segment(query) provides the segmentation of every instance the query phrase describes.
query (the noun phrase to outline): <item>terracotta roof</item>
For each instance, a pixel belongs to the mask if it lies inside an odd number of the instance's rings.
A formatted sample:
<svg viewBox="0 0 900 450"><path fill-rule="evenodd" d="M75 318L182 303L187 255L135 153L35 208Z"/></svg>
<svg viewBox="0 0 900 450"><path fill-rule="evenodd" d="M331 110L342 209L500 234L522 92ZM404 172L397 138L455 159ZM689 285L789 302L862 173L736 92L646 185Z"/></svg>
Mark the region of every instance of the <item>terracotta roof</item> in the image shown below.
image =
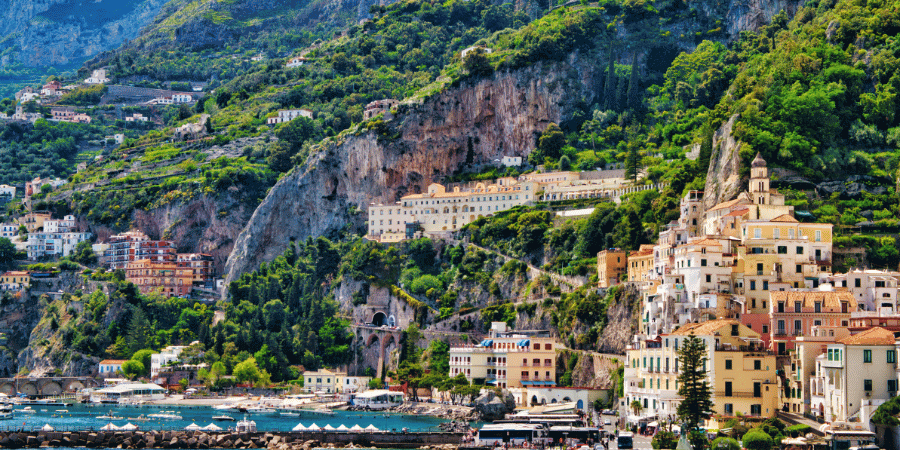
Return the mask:
<svg viewBox="0 0 900 450"><path fill-rule="evenodd" d="M120 365L127 361L125 360L103 360L99 362L99 364L104 365Z"/></svg>
<svg viewBox="0 0 900 450"><path fill-rule="evenodd" d="M766 161L762 158L761 153L758 152L751 164L751 167L755 168L758 167L766 167Z"/></svg>
<svg viewBox="0 0 900 450"><path fill-rule="evenodd" d="M788 214L784 214L782 215L777 217L773 219L771 219L771 222L783 222L798 223L798 220L797 220L792 216Z"/></svg>
<svg viewBox="0 0 900 450"><path fill-rule="evenodd" d="M2 276L24 276L29 275L29 272L23 271L9 271L4 273L3 272Z"/></svg>
<svg viewBox="0 0 900 450"><path fill-rule="evenodd" d="M724 216L725 217L739 217L744 215L748 213L749 209L744 208L746 209L742 209L736 210Z"/></svg>
<svg viewBox="0 0 900 450"><path fill-rule="evenodd" d="M633 258L647 256L654 254L653 253L652 249L648 251L637 251L629 253L628 258Z"/></svg>
<svg viewBox="0 0 900 450"><path fill-rule="evenodd" d="M721 203L718 204L708 210L708 212L715 211L720 209L729 208L731 207L739 204L739 202L744 201L744 199L739 197L739 198Z"/></svg>
<svg viewBox="0 0 900 450"><path fill-rule="evenodd" d="M847 345L866 345L893 346L895 343L895 338L893 332L881 327L875 327L840 340L839 343Z"/></svg>
<svg viewBox="0 0 900 450"><path fill-rule="evenodd" d="M716 331L723 327L735 324L740 324L740 322L734 319L717 319L699 323L694 323L686 324L670 334L673 335L687 335L692 334L698 336L711 335Z"/></svg>
<svg viewBox="0 0 900 450"><path fill-rule="evenodd" d="M688 243L688 245L712 246L717 246L721 247L722 245L721 243L713 239L702 239L697 241Z"/></svg>
<svg viewBox="0 0 900 450"><path fill-rule="evenodd" d="M802 302L802 307L813 308L816 302L821 302L825 308L840 308L842 302L848 302L848 311L855 311L857 308L857 301L851 293L847 292L811 291L802 292L794 291L770 291L770 298L773 305L777 302L784 301L791 305L797 301Z"/></svg>

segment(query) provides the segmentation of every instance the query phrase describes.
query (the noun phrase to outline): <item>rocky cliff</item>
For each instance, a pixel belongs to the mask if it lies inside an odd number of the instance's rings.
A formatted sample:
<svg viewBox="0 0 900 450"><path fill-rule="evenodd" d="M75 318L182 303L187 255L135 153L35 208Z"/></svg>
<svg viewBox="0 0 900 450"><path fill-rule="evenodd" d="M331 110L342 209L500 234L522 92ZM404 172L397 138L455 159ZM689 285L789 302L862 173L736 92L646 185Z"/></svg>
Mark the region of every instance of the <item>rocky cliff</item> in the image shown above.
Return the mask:
<svg viewBox="0 0 900 450"><path fill-rule="evenodd" d="M540 64L517 71L507 71L436 94L421 103L404 105L388 132L380 134L373 130L327 142L302 165L280 180L270 191L238 238L226 267L227 281L282 253L290 240L331 233L350 225L362 231L369 202L385 203L397 201L403 195L422 192L434 180L463 168L468 159L472 162L492 161L506 155L525 156L535 146L537 138L550 122L561 122L570 116L577 99L592 100L601 77L594 60L574 53L562 63Z"/></svg>
<svg viewBox="0 0 900 450"><path fill-rule="evenodd" d="M18 62L26 66L61 66L77 64L103 51L114 49L137 36L142 28L151 22L167 0L145 0L135 1L113 0L10 0L0 15L0 37L0 50L4 55L0 60L0 65L7 65Z"/></svg>
<svg viewBox="0 0 900 450"><path fill-rule="evenodd" d="M704 191L704 207L709 209L719 203L736 198L739 193L746 189L748 178L741 175L742 162L740 154L742 143L734 138L731 132L739 116L734 115L714 133L712 151Z"/></svg>

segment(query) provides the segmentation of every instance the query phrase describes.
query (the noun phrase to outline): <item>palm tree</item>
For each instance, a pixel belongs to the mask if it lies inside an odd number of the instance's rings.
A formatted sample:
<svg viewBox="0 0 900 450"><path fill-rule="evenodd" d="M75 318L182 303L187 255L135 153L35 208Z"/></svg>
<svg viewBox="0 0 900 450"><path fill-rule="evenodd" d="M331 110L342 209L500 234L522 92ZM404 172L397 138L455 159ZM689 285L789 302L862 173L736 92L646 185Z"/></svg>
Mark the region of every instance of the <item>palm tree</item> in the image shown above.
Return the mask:
<svg viewBox="0 0 900 450"><path fill-rule="evenodd" d="M630 405L631 408L635 416L639 416L643 408L642 403L638 400L633 400Z"/></svg>

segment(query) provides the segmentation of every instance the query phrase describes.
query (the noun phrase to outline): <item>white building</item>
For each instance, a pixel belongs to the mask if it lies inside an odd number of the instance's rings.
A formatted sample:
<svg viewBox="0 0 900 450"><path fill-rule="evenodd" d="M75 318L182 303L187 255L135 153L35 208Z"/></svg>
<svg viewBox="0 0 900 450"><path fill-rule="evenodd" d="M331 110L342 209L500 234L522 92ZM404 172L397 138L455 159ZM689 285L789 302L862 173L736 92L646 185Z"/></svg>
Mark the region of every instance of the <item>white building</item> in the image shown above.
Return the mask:
<svg viewBox="0 0 900 450"><path fill-rule="evenodd" d="M820 277L820 282L829 282L836 288L845 288L854 295L859 305L867 311L877 311L882 314L896 314L898 311L896 307L898 296L898 280L900 280L900 271L864 270L856 269L844 274L838 274L828 277Z"/></svg>
<svg viewBox="0 0 900 450"><path fill-rule="evenodd" d="M501 160L501 164L507 167L517 167L522 165L522 157L516 156L504 156Z"/></svg>
<svg viewBox="0 0 900 450"><path fill-rule="evenodd" d="M97 69L92 71L92 76L84 80L84 83L89 84L98 84L107 83L111 80L107 76L106 69Z"/></svg>
<svg viewBox="0 0 900 450"><path fill-rule="evenodd" d="M816 380L822 383L821 389L824 400L817 415L824 416L826 420L846 421L863 416L868 419L878 405L897 395L898 380L897 375L897 344L892 331L879 327L873 328L840 340L836 343L828 345L826 353L817 368Z"/></svg>
<svg viewBox="0 0 900 450"><path fill-rule="evenodd" d="M178 362L181 353L188 346L168 346L159 353L152 354L151 357L150 378L153 379L157 377L161 371L162 368L174 362Z"/></svg>
<svg viewBox="0 0 900 450"><path fill-rule="evenodd" d="M267 120L267 124L272 125L274 124L285 123L299 117L306 117L311 119L313 116L313 112L308 109L293 109L291 110L282 110L278 111L278 115L274 117L269 117Z"/></svg>
<svg viewBox="0 0 900 450"><path fill-rule="evenodd" d="M114 386L107 387L97 390L92 393L90 398L93 403L117 403L122 400L160 400L164 398L166 390L157 384L149 383L121 383Z"/></svg>
<svg viewBox="0 0 900 450"><path fill-rule="evenodd" d="M293 57L286 63L286 67L289 68L294 68L302 66L304 63L308 61L307 59L303 57L297 56L298 57Z"/></svg>
<svg viewBox="0 0 900 450"><path fill-rule="evenodd" d="M11 199L15 197L16 190L16 186L11 186L4 184L0 184L0 196L9 196L10 198Z"/></svg>
<svg viewBox="0 0 900 450"><path fill-rule="evenodd" d="M106 376L113 375L119 372L121 372L122 366L125 362L125 360L102 360L98 365L98 373L102 376Z"/></svg>
<svg viewBox="0 0 900 450"><path fill-rule="evenodd" d="M193 100L192 95L188 94L178 93L172 95L171 99L173 104L188 103L192 102Z"/></svg>
<svg viewBox="0 0 900 450"><path fill-rule="evenodd" d="M401 405L404 399L404 394L401 392L397 392L386 390L371 390L355 395L352 403L356 406L377 410L385 409Z"/></svg>
<svg viewBox="0 0 900 450"><path fill-rule="evenodd" d="M19 225L15 223L9 224L0 224L0 238L6 238L11 240L17 236L18 236L18 231Z"/></svg>
<svg viewBox="0 0 900 450"><path fill-rule="evenodd" d="M60 220L44 220L43 231L30 233L26 245L27 256L31 261L46 257L60 257L69 256L80 242L90 239L91 233L77 231L75 220L74 216L69 215Z"/></svg>

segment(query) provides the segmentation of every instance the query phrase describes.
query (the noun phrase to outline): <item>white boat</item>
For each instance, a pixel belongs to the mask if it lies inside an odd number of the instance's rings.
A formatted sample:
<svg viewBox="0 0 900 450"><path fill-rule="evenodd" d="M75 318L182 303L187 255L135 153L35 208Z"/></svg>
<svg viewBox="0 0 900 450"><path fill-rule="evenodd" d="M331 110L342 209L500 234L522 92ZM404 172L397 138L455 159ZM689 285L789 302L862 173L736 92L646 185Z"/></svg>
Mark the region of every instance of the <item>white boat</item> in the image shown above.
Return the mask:
<svg viewBox="0 0 900 450"><path fill-rule="evenodd" d="M235 431L240 432L256 432L257 430L256 422L248 420L246 415L243 420L237 422L236 425Z"/></svg>
<svg viewBox="0 0 900 450"><path fill-rule="evenodd" d="M175 411L161 411L160 413L150 414L146 416L151 419L172 420L181 420L183 419L181 415L175 414Z"/></svg>
<svg viewBox="0 0 900 450"><path fill-rule="evenodd" d="M245 409L247 413L258 414L273 414L277 412L275 409L264 407L249 407Z"/></svg>
<svg viewBox="0 0 900 450"><path fill-rule="evenodd" d="M14 410L15 412L20 413L33 414L37 412L37 411L33 409L29 406L27 406L21 409Z"/></svg>
<svg viewBox="0 0 900 450"><path fill-rule="evenodd" d="M97 416L96 419L101 420L122 420L125 418L122 416L114 416L110 414L108 415Z"/></svg>
<svg viewBox="0 0 900 450"><path fill-rule="evenodd" d="M62 410L55 410L56 413L69 413L69 411L65 409L60 409Z"/></svg>
<svg viewBox="0 0 900 450"><path fill-rule="evenodd" d="M294 417L298 417L302 415L300 413L292 412L281 412L280 414L281 416Z"/></svg>
<svg viewBox="0 0 900 450"><path fill-rule="evenodd" d="M10 412L0 412L0 420L12 419L13 418L13 414Z"/></svg>
<svg viewBox="0 0 900 450"><path fill-rule="evenodd" d="M213 420L220 421L235 421L235 419L233 417L225 415L218 415L220 416L216 416L212 417Z"/></svg>
<svg viewBox="0 0 900 450"><path fill-rule="evenodd" d="M128 420L131 421L148 421L151 419L149 418L142 414L143 415L141 415L137 417L129 417Z"/></svg>

